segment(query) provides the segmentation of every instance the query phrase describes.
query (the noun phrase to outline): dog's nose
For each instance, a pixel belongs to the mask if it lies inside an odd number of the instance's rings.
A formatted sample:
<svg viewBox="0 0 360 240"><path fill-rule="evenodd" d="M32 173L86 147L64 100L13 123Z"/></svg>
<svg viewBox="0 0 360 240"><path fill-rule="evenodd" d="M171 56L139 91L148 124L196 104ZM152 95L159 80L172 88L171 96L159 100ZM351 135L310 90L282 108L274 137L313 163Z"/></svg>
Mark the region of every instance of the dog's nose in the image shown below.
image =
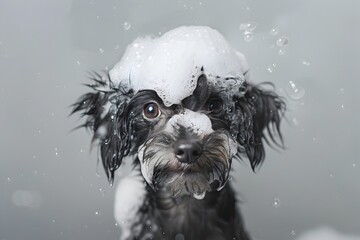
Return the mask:
<svg viewBox="0 0 360 240"><path fill-rule="evenodd" d="M202 152L202 148L201 144L197 141L188 141L182 140L184 141L179 141L175 143L174 147L174 151L177 159L181 162L186 163L195 163L201 154Z"/></svg>

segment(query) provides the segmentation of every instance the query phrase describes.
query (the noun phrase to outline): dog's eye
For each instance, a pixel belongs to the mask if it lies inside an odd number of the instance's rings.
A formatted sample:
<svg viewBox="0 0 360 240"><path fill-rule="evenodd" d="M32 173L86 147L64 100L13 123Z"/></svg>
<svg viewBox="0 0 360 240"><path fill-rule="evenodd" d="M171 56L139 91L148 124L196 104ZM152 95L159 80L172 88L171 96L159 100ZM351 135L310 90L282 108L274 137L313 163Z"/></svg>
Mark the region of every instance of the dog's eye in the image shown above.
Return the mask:
<svg viewBox="0 0 360 240"><path fill-rule="evenodd" d="M152 102L151 102L149 103L148 103L144 106L143 113L144 118L148 120L152 120L158 118L161 114L161 112L158 105L156 103Z"/></svg>
<svg viewBox="0 0 360 240"><path fill-rule="evenodd" d="M216 113L214 114L220 113L223 109L223 103L221 99L212 99L214 100L210 100L208 104L208 111L212 112L210 113Z"/></svg>

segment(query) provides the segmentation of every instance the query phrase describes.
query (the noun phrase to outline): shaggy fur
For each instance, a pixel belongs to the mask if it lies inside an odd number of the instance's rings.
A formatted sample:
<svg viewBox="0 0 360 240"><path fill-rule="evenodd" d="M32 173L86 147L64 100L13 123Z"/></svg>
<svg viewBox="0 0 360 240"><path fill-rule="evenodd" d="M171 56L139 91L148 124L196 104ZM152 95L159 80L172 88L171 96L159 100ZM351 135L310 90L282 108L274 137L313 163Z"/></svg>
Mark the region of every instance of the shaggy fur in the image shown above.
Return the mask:
<svg viewBox="0 0 360 240"><path fill-rule="evenodd" d="M88 85L93 91L84 95L74 104L72 113L80 112L85 119L85 123L81 126L91 129L94 133L93 140L98 142L100 150L100 158L110 183L114 182L114 173L120 166L125 156L133 156L135 165L141 168L141 174L146 181L146 194L144 202L137 212L137 220L131 227L129 235L122 238L127 240L140 239L174 239L180 232L186 240L206 239L211 240L249 240L238 209L234 192L227 182L233 159L248 158L253 170L260 166L265 157L264 142L282 147L282 138L280 130L280 122L285 110L285 102L272 90L264 86L272 84L254 85L243 80L241 85L223 84L217 85L207 79L214 78L219 82L229 83L237 79L209 76L204 73L197 79L197 86L192 95L184 99L181 103L166 107L155 91L151 89L136 92L121 83L116 86L108 76L103 77L95 72L92 77L93 83ZM182 124L186 119L186 113L197 114L211 122L211 131L195 129L190 125ZM154 113L154 119L149 119L144 111ZM155 114L159 110L159 117Z"/></svg>

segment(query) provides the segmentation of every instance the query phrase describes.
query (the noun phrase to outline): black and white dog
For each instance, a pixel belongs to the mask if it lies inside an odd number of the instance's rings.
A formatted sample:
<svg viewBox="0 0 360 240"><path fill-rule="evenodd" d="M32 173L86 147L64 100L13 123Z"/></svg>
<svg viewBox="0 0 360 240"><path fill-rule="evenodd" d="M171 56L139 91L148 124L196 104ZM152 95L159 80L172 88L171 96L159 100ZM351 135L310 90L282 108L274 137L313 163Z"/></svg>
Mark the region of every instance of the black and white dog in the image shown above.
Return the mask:
<svg viewBox="0 0 360 240"><path fill-rule="evenodd" d="M187 240L249 240L238 208L234 191L227 182L233 159L248 158L253 170L263 162L265 155L263 141L282 146L282 139L280 131L280 122L285 110L285 102L272 90L250 83L247 63L243 55L232 48L219 32L207 27L180 27L169 32L158 38L138 38L126 50L120 62L105 77L94 73L93 83L88 85L93 91L84 95L74 104L73 113L80 112L87 119L82 126L90 128L94 131L93 140L99 143L100 157L110 182L114 181L114 173L120 166L124 158L133 158L136 174L120 182L118 187L115 208L115 214L118 222L122 227L122 240L166 239Z"/></svg>

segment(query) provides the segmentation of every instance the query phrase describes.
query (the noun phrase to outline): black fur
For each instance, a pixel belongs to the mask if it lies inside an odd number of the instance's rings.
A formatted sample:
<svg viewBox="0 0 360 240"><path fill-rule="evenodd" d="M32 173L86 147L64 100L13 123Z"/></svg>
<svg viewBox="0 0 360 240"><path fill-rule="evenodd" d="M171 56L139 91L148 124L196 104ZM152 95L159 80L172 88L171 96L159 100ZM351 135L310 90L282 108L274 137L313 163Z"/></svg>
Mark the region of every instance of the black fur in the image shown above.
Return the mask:
<svg viewBox="0 0 360 240"><path fill-rule="evenodd" d="M238 151L234 158L242 159L247 156L254 171L265 159L264 142L281 147L283 143L280 127L280 122L285 110L285 102L272 90L267 90L261 85L254 85L244 81L235 92L232 85L228 88L210 84L205 73L199 77L197 86L192 95L184 99L181 104L176 104L166 108L154 90L143 90L136 93L125 84L114 85L108 75L104 78L95 72L92 79L94 83L88 85L93 91L82 96L73 106L72 114L78 112L85 118L85 123L79 127L89 128L94 132L93 140L98 142L100 150L100 157L110 184L114 179L114 173L120 166L125 156L135 156L135 165L141 164L137 154L142 146L144 150L144 164L154 164L152 182L148 183L146 199L139 211L140 221L133 226L131 239L174 239L177 233L183 234L186 240L197 240L201 239L214 240L249 240L239 212L236 205L235 195L229 184L225 185L227 180L232 160L227 153L227 144L223 137L235 140L238 144ZM186 109L208 115L214 132L202 138L203 154L197 163L190 165L177 163L165 157L173 151L172 146L177 139L192 133L192 129L176 125L176 131L169 133L165 126L172 117L181 113ZM153 121L145 120L142 114L144 105L150 102L158 103L162 116ZM198 200L189 195L208 191L204 199ZM209 106L215 102L223 107L217 111L211 112ZM185 173L184 178L175 178L171 186L168 184L175 174ZM218 81L237 82L236 78L223 78L217 77ZM221 191L215 191L220 186L225 186ZM152 229L148 226L149 221Z"/></svg>

